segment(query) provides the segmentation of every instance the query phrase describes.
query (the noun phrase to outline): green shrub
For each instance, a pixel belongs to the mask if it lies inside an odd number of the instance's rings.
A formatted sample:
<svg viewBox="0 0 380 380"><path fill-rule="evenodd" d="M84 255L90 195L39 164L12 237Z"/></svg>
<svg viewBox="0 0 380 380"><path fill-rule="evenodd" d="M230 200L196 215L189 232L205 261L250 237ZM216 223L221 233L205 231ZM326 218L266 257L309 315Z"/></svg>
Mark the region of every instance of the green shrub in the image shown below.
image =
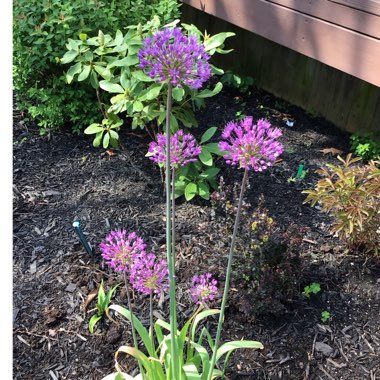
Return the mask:
<svg viewBox="0 0 380 380"><path fill-rule="evenodd" d="M365 163L371 160L380 160L380 136L375 136L374 134L370 134L362 135L354 134L350 137L351 143L351 149L355 155L360 156Z"/></svg>
<svg viewBox="0 0 380 380"><path fill-rule="evenodd" d="M158 126L165 124L166 114L165 108L167 93L166 87L144 74L139 67L138 51L142 47L143 39L150 36L162 27L160 17L156 16L144 25L129 25L126 33L118 30L114 37L99 30L97 37L90 37L86 34L81 34L78 40L69 39L66 45L67 51L59 61L63 64L69 64L66 76L68 84L79 82L93 87L92 93L97 93L99 100L103 94L107 101L98 102L103 118L102 123L92 123L83 133L95 135L93 146L99 146L103 141L103 147L107 148L109 144L116 146L118 138L118 131L124 122L118 115L125 112L130 119L132 128L145 128L149 123ZM180 123L186 128L196 127L197 123L194 113L194 109L204 106L204 99L214 96L220 92L223 86L219 81L212 90L206 89L199 91L185 86L173 89L173 102L171 120L171 127L173 132L178 130ZM213 35L203 34L193 25L181 24L186 33L196 35L205 47L205 51L211 56L216 53L228 53L223 49L225 39L235 34L226 32ZM223 71L213 66L213 74L219 74Z"/></svg>
<svg viewBox="0 0 380 380"><path fill-rule="evenodd" d="M65 67L59 63L59 57L63 56L66 50L65 45L69 38L76 39L82 34L97 34L99 29L109 33L115 33L118 29L122 30L130 24L146 23L154 14L162 14L166 22L179 16L179 5L176 0L112 0L108 1L82 0L15 0L13 4L14 17L13 26L13 44L14 86L17 104L20 109L27 110L32 118L36 120L42 129L58 127L66 122L75 123L77 130L93 122L99 113L96 104L96 98L89 85L85 86L74 85L71 89L65 82L64 75Z"/></svg>

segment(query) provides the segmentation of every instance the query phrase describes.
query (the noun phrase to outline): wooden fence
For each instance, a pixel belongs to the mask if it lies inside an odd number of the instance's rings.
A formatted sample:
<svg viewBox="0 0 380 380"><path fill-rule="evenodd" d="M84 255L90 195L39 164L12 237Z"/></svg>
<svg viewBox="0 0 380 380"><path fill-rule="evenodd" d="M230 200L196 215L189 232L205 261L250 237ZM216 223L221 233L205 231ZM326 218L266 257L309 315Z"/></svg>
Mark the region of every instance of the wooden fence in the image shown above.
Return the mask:
<svg viewBox="0 0 380 380"><path fill-rule="evenodd" d="M194 24L212 34L224 31L233 31L238 35L228 41L228 47L235 49L233 53L218 58L219 63L227 69L232 69L236 72L253 76L258 86L311 112L320 114L338 126L351 132L380 131L380 1L376 0L222 0L183 0L183 21Z"/></svg>

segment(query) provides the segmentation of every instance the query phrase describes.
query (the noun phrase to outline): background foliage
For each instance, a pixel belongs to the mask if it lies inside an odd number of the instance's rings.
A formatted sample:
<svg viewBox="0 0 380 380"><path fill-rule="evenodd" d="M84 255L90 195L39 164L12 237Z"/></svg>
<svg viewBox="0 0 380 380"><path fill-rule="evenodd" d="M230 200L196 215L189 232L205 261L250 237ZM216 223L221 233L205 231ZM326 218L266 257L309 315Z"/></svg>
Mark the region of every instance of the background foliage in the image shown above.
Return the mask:
<svg viewBox="0 0 380 380"><path fill-rule="evenodd" d="M73 123L77 131L97 119L98 111L95 95L89 84L68 86L65 80L64 72L66 68L59 63L59 57L63 56L66 50L65 45L69 38L76 39L82 34L97 34L98 30L113 34L119 29L124 30L128 25L141 23L145 23L156 14L162 15L163 22L167 22L179 16L179 5L176 0L112 0L108 1L82 0L15 0L13 4L13 43L14 87L18 109L27 110L30 117L38 122L42 131L59 126L67 122Z"/></svg>

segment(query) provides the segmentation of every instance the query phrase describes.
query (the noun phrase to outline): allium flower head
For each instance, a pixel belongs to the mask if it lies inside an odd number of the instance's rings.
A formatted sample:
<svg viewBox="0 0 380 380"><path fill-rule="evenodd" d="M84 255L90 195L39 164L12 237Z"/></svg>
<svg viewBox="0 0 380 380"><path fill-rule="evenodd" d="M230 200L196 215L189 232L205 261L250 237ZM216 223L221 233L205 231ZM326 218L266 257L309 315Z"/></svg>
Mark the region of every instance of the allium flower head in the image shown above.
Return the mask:
<svg viewBox="0 0 380 380"><path fill-rule="evenodd" d="M276 159L283 151L283 146L276 140L282 135L282 131L278 128L272 128L270 122L264 119L259 119L255 125L252 117L247 117L241 121L232 121L227 124L222 135L223 141L219 142L219 148L223 151L229 152L224 156L227 164L233 165L239 165L240 168L257 171L263 171L273 164Z"/></svg>
<svg viewBox="0 0 380 380"><path fill-rule="evenodd" d="M180 87L184 84L194 89L200 88L211 76L211 67L208 61L211 57L205 51L204 46L198 42L197 37L193 35L185 36L179 27L171 29L166 28L150 37L144 39L142 48L137 55L140 60L139 67L144 70L150 77L158 82L169 82L175 87Z"/></svg>
<svg viewBox="0 0 380 380"><path fill-rule="evenodd" d="M126 230L112 231L100 245L101 254L106 263L117 272L129 271L134 260L137 257L145 250L146 246L141 238L137 236L135 232L133 232L127 235Z"/></svg>
<svg viewBox="0 0 380 380"><path fill-rule="evenodd" d="M149 254L144 252L137 258L136 258L131 269L130 281L133 287L144 294L154 294L152 293L160 294L168 289L168 268L166 260L158 260L154 254Z"/></svg>
<svg viewBox="0 0 380 380"><path fill-rule="evenodd" d="M201 152L201 147L197 143L194 137L190 134L185 134L182 130L178 130L174 135L170 137L170 156L171 168L177 168L185 165L190 162L197 161L197 157ZM157 142L154 141L149 144L149 149L148 154L150 159L160 165L165 165L166 161L166 134L157 134Z"/></svg>
<svg viewBox="0 0 380 380"><path fill-rule="evenodd" d="M199 275L201 276L195 275L192 279L192 285L190 291L191 296L194 302L199 304L209 300L213 300L218 293L217 285L217 281L212 278L212 274L207 273L204 275Z"/></svg>

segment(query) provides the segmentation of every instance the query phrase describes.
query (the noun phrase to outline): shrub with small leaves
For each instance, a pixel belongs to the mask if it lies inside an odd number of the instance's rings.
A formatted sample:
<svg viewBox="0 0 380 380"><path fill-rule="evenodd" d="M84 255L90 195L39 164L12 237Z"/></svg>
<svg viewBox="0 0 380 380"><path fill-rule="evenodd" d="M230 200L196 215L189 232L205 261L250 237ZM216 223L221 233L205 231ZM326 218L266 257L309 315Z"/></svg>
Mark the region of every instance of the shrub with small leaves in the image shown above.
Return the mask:
<svg viewBox="0 0 380 380"><path fill-rule="evenodd" d="M378 253L380 245L380 170L378 167L380 161L372 161L365 165L358 165L359 157L353 158L351 154L347 154L346 160L338 156L341 165L327 164L326 168L321 168L316 172L323 178L318 181L314 189L306 190L302 192L308 195L304 203L310 202L313 206L320 202L323 211L331 215L334 219L332 231L342 240L347 242L349 249L367 252Z"/></svg>
<svg viewBox="0 0 380 380"><path fill-rule="evenodd" d="M362 158L363 162L367 162L371 160L380 160L380 135L370 134L361 135L357 134L353 134L350 138L351 142L351 149L354 153L356 155Z"/></svg>

